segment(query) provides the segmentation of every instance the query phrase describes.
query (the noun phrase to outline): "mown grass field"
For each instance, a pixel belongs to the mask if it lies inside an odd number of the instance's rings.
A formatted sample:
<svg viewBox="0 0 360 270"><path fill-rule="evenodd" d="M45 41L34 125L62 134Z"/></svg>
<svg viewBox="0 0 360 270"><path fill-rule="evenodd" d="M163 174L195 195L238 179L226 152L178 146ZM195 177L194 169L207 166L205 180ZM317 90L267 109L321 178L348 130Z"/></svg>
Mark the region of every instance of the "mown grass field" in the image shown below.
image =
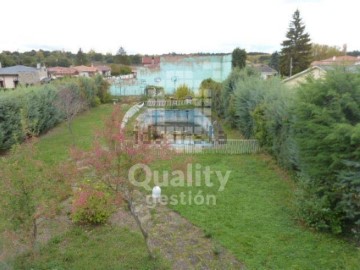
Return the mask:
<svg viewBox="0 0 360 270"><path fill-rule="evenodd" d="M216 177L212 174L213 187L207 187L203 185L199 187L163 187L163 193L168 196L191 193L193 197L199 192L216 196L216 205L203 205L187 204L170 205L173 209L204 230L206 236L211 237L217 242L234 253L238 259L251 269L359 269L360 255L360 249L339 238L323 233L314 232L302 226L295 218L296 209L294 205L295 185L291 178L279 169L272 159L264 155L207 155L192 156L191 163L210 167L212 171L231 172L229 179L223 191L218 191L220 185ZM154 167L160 171L179 167L185 158L181 155L177 160L162 162Z"/></svg>

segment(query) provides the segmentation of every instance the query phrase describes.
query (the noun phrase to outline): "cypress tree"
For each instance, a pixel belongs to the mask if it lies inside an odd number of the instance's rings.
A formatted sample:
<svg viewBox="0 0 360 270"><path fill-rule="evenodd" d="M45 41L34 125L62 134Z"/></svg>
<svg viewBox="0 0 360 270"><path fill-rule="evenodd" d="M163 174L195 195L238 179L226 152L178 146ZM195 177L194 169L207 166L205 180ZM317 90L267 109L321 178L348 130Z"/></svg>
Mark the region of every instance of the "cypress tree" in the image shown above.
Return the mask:
<svg viewBox="0 0 360 270"><path fill-rule="evenodd" d="M88 60L87 55L83 52L81 48L80 48L76 56L76 61L75 59L76 65L86 65L88 64Z"/></svg>
<svg viewBox="0 0 360 270"><path fill-rule="evenodd" d="M271 56L269 63L269 66L277 71L279 71L279 60L280 56L278 52L276 50Z"/></svg>
<svg viewBox="0 0 360 270"><path fill-rule="evenodd" d="M246 61L247 55L245 49L243 49L237 48L233 50L232 55L232 68L236 68L236 67L240 69L244 68L246 65Z"/></svg>
<svg viewBox="0 0 360 270"><path fill-rule="evenodd" d="M305 26L301 19L299 10L296 10L293 15L293 19L290 23L290 26L286 36L287 39L282 42L282 47L280 61L280 71L282 75L289 76L293 75L304 70L308 68L311 62L311 48L310 37L308 33L305 33Z"/></svg>

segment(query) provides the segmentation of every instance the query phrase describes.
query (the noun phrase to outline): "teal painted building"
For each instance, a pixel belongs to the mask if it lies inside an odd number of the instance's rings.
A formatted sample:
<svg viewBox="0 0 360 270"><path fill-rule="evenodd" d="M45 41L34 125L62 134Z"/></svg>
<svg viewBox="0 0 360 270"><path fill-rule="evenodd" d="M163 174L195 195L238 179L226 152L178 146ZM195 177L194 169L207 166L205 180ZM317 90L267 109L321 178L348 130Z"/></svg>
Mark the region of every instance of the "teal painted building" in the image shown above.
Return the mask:
<svg viewBox="0 0 360 270"><path fill-rule="evenodd" d="M204 79L211 78L216 81L220 82L226 79L231 71L231 54L226 54L224 55L211 55L199 56L195 55L175 56L161 56L159 63L151 64L139 67L137 69L136 79L128 80L121 80L117 83L113 84L111 88L112 94L117 95L137 95L142 94L146 85L155 85L164 87L166 93L171 95L180 84L185 84L189 87L196 93L198 90L201 83Z"/></svg>

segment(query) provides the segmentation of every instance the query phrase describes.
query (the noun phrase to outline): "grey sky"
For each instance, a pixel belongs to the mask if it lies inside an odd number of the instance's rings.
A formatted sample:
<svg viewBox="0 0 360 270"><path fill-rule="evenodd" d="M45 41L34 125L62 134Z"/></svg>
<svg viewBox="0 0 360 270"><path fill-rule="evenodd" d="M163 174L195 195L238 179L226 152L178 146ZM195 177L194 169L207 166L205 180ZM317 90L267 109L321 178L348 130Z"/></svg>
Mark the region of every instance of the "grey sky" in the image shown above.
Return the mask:
<svg viewBox="0 0 360 270"><path fill-rule="evenodd" d="M80 47L85 51L93 49L104 53L108 52L115 53L120 46L124 47L128 53L157 54L172 52L182 53L201 52L230 52L236 47L244 48L248 51L259 51L272 52L280 49L280 44L284 38L293 13L298 7L313 42L324 44L342 46L345 42L350 50L360 50L360 41L357 30L358 3L354 0L252 0L248 1L232 0L121 0L84 1L66 0L59 1L33 0L14 0L2 2L0 51L5 50L55 49L77 51Z"/></svg>

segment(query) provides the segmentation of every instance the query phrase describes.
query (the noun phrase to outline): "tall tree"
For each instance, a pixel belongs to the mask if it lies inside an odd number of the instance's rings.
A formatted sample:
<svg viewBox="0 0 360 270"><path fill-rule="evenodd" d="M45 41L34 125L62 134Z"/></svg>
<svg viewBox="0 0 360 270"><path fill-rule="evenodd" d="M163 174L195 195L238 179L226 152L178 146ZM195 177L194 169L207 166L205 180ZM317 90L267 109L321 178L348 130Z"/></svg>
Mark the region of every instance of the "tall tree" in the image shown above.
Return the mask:
<svg viewBox="0 0 360 270"><path fill-rule="evenodd" d="M278 71L279 71L279 66L280 56L278 52L276 50L272 55L271 53L271 57L269 62L269 66L274 69Z"/></svg>
<svg viewBox="0 0 360 270"><path fill-rule="evenodd" d="M85 99L81 96L81 94L77 92L73 89L67 88L69 87L62 86L58 92L57 94L57 98L54 104L57 109L62 113L67 123L67 126L70 133L72 137L73 143L75 143L75 139L74 134L72 128L72 122L76 115L81 111L85 109L87 104L86 103Z"/></svg>
<svg viewBox="0 0 360 270"><path fill-rule="evenodd" d="M83 52L81 48L80 48L76 56L76 65L86 65L88 64L88 60L87 55Z"/></svg>
<svg viewBox="0 0 360 270"><path fill-rule="evenodd" d="M129 56L127 54L124 48L122 47L120 47L117 52L115 57L114 58L114 62L118 64L129 65L131 65L131 60Z"/></svg>
<svg viewBox="0 0 360 270"><path fill-rule="evenodd" d="M290 23L289 29L286 35L287 39L282 42L282 47L280 61L280 70L281 74L286 76L290 76L297 73L302 71L309 67L311 60L311 47L310 38L309 34L305 32L305 26L301 19L299 10L296 10L293 15L293 19Z"/></svg>
<svg viewBox="0 0 360 270"><path fill-rule="evenodd" d="M118 55L122 55L123 56L127 55L127 54L124 48L121 46L118 50L116 54Z"/></svg>
<svg viewBox="0 0 360 270"><path fill-rule="evenodd" d="M232 53L232 67L235 68L237 67L241 69L245 67L246 65L246 61L247 55L245 49L236 48Z"/></svg>

